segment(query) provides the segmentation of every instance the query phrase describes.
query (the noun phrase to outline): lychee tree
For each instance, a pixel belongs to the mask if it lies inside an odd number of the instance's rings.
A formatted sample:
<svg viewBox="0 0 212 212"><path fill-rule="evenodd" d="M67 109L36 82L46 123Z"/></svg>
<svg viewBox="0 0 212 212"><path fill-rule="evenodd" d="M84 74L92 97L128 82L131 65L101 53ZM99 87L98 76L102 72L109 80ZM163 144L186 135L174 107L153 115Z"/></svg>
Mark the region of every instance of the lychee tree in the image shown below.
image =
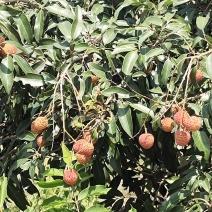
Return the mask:
<svg viewBox="0 0 212 212"><path fill-rule="evenodd" d="M212 184L211 156L212 112L211 82L212 78L212 24L211 19L212 5L210 0L171 0L155 1L145 0L103 1L35 0L33 1L14 1L0 6L0 123L0 208L10 211L12 201L20 210L62 211L210 211L212 206L211 188Z"/></svg>

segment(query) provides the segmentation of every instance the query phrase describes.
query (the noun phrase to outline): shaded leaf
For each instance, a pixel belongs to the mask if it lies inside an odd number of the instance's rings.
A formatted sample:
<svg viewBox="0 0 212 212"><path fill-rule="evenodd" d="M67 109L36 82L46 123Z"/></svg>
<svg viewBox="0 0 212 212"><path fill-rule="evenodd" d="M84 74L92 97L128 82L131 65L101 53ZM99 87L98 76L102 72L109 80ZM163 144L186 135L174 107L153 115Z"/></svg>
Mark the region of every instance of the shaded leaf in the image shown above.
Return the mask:
<svg viewBox="0 0 212 212"><path fill-rule="evenodd" d="M30 84L30 85L35 87L39 87L44 85L44 81L42 75L36 74L32 74L30 73L25 76L21 77L16 77L15 76L14 81L18 82L16 81L21 81L24 85L26 84Z"/></svg>
<svg viewBox="0 0 212 212"><path fill-rule="evenodd" d="M133 52L128 52L125 57L123 62L122 69L122 70L125 75L131 75L131 70L132 72L133 67L135 64L138 58L138 56L137 51L131 51Z"/></svg>

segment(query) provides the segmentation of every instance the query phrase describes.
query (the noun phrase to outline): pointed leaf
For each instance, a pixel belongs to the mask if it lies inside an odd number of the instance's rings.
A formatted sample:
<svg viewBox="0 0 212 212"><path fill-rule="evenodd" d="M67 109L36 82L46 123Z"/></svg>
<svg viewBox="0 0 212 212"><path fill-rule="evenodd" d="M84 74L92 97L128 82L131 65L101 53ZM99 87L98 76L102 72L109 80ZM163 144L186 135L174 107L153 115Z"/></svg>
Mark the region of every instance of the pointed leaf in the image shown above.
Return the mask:
<svg viewBox="0 0 212 212"><path fill-rule="evenodd" d="M11 57L9 56L7 56L7 57L3 59L0 65L0 77L3 85L8 95L9 94L10 94L13 84L14 75L13 74L14 67L13 65L13 61Z"/></svg>
<svg viewBox="0 0 212 212"><path fill-rule="evenodd" d="M101 39L103 39L103 43L106 44L108 44L112 42L115 38L117 34L117 32L113 29L109 29L103 34L103 38Z"/></svg>
<svg viewBox="0 0 212 212"><path fill-rule="evenodd" d="M204 29L208 22L210 18L209 12L208 15L206 17L202 17L202 16L197 17L196 22L197 26L200 30L204 31Z"/></svg>
<svg viewBox="0 0 212 212"><path fill-rule="evenodd" d="M172 74L171 71L172 67L172 63L168 58L164 64L161 74L161 81L163 85L167 85L168 79L171 75Z"/></svg>
<svg viewBox="0 0 212 212"><path fill-rule="evenodd" d="M192 136L194 140L194 142L199 151L204 153L204 159L208 161L210 157L210 141L208 137L204 131L197 131L192 133Z"/></svg>
<svg viewBox="0 0 212 212"><path fill-rule="evenodd" d="M1 177L0 178L0 208L4 207L3 206L4 200L6 199L7 195L7 189L8 181L7 177L3 176Z"/></svg>
<svg viewBox="0 0 212 212"><path fill-rule="evenodd" d="M125 57L123 63L122 70L125 75L131 75L131 70L132 72L133 67L135 64L138 58L138 56L137 51L131 51L133 52L128 52Z"/></svg>
<svg viewBox="0 0 212 212"><path fill-rule="evenodd" d="M63 180L61 179L55 179L57 180L50 181L44 182L46 181L41 181L37 183L39 187L44 188L52 188L60 186L64 186L65 184Z"/></svg>
<svg viewBox="0 0 212 212"><path fill-rule="evenodd" d="M33 73L33 71L31 67L26 60L21 57L22 56L17 55L13 55L14 60L16 61L19 66L25 74L29 73Z"/></svg>
<svg viewBox="0 0 212 212"><path fill-rule="evenodd" d="M98 185L94 186L90 186L83 190L79 193L78 198L79 201L85 199L87 197L95 196L99 196L104 194L108 194L106 193L111 189L109 188L110 189L107 188L103 185Z"/></svg>
<svg viewBox="0 0 212 212"><path fill-rule="evenodd" d="M125 104L121 103L119 103L118 106L118 118L121 125L125 132L131 137L133 136L133 126L131 110L129 106Z"/></svg>
<svg viewBox="0 0 212 212"><path fill-rule="evenodd" d="M146 31L140 35L138 43L139 47L140 47L145 40L151 36L151 35L155 32L147 30L148 31Z"/></svg>
<svg viewBox="0 0 212 212"><path fill-rule="evenodd" d="M210 54L207 58L206 63L206 67L207 73L211 80L212 80L212 54Z"/></svg>
<svg viewBox="0 0 212 212"><path fill-rule="evenodd" d="M71 30L70 30L72 27L71 23L68 21L63 21L65 22L60 22L58 25L58 27L60 31L65 37L66 38L71 39Z"/></svg>
<svg viewBox="0 0 212 212"><path fill-rule="evenodd" d="M146 60L153 57L157 56L164 53L164 50L159 48L157 48L150 50L146 55Z"/></svg>
<svg viewBox="0 0 212 212"><path fill-rule="evenodd" d="M137 50L136 49L135 45L131 43L126 43L128 44L123 44L116 47L115 48L112 53L113 54L117 54L125 52L133 51Z"/></svg>
<svg viewBox="0 0 212 212"><path fill-rule="evenodd" d="M140 111L151 116L153 118L154 117L154 113L153 110L152 110L149 108L145 106L140 103L130 103L130 105L131 107Z"/></svg>
<svg viewBox="0 0 212 212"><path fill-rule="evenodd" d="M39 42L43 34L44 28L44 14L43 10L40 10L37 15L35 20L34 31L35 40L38 42Z"/></svg>
<svg viewBox="0 0 212 212"><path fill-rule="evenodd" d="M102 91L102 95L109 97L110 96L113 94L117 94L120 98L129 98L129 93L130 95L129 91L126 90L120 87L113 86L113 87L108 88Z"/></svg>
<svg viewBox="0 0 212 212"><path fill-rule="evenodd" d="M18 16L14 17L14 21L16 22L20 36L21 36L23 40L24 39L29 43L31 43L32 42L33 34L31 26L25 14L23 13L22 13Z"/></svg>
<svg viewBox="0 0 212 212"><path fill-rule="evenodd" d="M26 84L30 84L30 85L35 87L39 87L44 85L44 80L42 76L43 75L36 74L32 74L30 73L23 77L16 77L15 76L14 81L18 82L16 81L21 81L24 85Z"/></svg>
<svg viewBox="0 0 212 212"><path fill-rule="evenodd" d="M72 161L71 153L69 149L68 149L64 143L63 141L61 144L61 145L63 156L63 160L69 167Z"/></svg>

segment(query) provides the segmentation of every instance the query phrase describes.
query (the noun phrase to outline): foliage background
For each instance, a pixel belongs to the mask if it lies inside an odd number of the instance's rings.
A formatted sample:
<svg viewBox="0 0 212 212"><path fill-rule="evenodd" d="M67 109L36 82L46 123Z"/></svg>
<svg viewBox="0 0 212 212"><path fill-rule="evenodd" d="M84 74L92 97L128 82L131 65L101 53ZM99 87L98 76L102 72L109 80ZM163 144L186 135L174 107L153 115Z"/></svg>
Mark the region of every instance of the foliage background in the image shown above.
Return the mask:
<svg viewBox="0 0 212 212"><path fill-rule="evenodd" d="M212 109L211 87L212 71L212 41L211 2L206 0L175 0L153 1L146 0L100 1L37 0L27 2L23 1L7 4L3 3L0 7L0 29L7 42L16 46L19 50L17 54L1 58L0 73L0 177L0 206L6 211L10 211L11 202L15 204L18 210L63 211L90 211L99 209L109 211L210 211L212 202L211 186L212 182L211 157ZM164 133L160 127L160 119L165 116L171 116L170 108L174 103L186 107L190 114L195 114L203 118L203 124L200 131L192 133L192 140L189 146L180 149L174 142L174 133ZM71 151L74 140L79 139L85 130L94 131L93 136L96 140L94 157L88 165L83 166L76 163L75 157L61 148L61 143ZM50 124L43 136L49 141L44 148L39 149L36 144L36 135L30 132L31 122L40 115L47 115ZM62 177L68 157L80 174L80 180L74 188L68 188L63 182ZM138 136L146 130L155 136L155 145L149 150L143 150L138 143ZM204 78L198 85L195 81L195 72L198 68L204 72ZM91 76L99 76L99 81L92 85ZM191 73L191 82L188 80Z"/></svg>

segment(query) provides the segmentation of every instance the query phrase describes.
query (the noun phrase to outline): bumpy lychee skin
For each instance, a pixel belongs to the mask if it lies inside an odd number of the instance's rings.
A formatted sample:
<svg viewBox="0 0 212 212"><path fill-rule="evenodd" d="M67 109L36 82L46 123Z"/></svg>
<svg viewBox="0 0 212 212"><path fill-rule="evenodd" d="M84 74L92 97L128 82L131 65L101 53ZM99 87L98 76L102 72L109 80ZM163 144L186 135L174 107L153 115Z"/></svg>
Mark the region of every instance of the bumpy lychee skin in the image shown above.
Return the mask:
<svg viewBox="0 0 212 212"><path fill-rule="evenodd" d="M184 120L189 119L190 116L189 115L186 111L181 110L177 112L174 116L174 120L176 124L180 126L181 125L183 124Z"/></svg>
<svg viewBox="0 0 212 212"><path fill-rule="evenodd" d="M192 116L188 119L184 120L183 125L187 130L192 132L197 131L201 128L201 119L199 117L195 116Z"/></svg>
<svg viewBox="0 0 212 212"><path fill-rule="evenodd" d="M0 44L2 44L5 40L5 39L1 34L0 36Z"/></svg>
<svg viewBox="0 0 212 212"><path fill-rule="evenodd" d="M189 142L191 138L191 136L189 132L185 130L181 129L180 129L176 131L174 137L175 137L175 141L178 145L183 146L187 145Z"/></svg>
<svg viewBox="0 0 212 212"><path fill-rule="evenodd" d="M91 81L94 86L96 83L98 83L99 79L99 77L95 76L91 76Z"/></svg>
<svg viewBox="0 0 212 212"><path fill-rule="evenodd" d="M161 125L162 129L166 132L171 132L174 127L174 122L171 118L167 117L161 120Z"/></svg>
<svg viewBox="0 0 212 212"><path fill-rule="evenodd" d="M31 131L35 134L39 134L45 130L47 128L48 124L48 119L46 117L42 117L42 116L37 118L32 122L31 127Z"/></svg>
<svg viewBox="0 0 212 212"><path fill-rule="evenodd" d="M91 157L92 156L81 155L83 154L77 154L77 161L81 164L86 164L90 161Z"/></svg>
<svg viewBox="0 0 212 212"><path fill-rule="evenodd" d="M94 151L94 147L93 144L84 139L79 139L81 140L76 141L74 145L73 146L73 150L75 153L82 154L86 156L90 156L92 155Z"/></svg>
<svg viewBox="0 0 212 212"><path fill-rule="evenodd" d="M181 107L177 105L173 105L171 108L171 111L174 116L178 111L182 110L182 108Z"/></svg>
<svg viewBox="0 0 212 212"><path fill-rule="evenodd" d="M141 134L139 137L139 143L141 146L142 147L145 149L149 149L153 146L154 142L154 138L152 134L148 133L143 133L145 134Z"/></svg>
<svg viewBox="0 0 212 212"><path fill-rule="evenodd" d="M196 71L195 78L197 83L201 81L203 77L203 72L199 69L197 70Z"/></svg>
<svg viewBox="0 0 212 212"><path fill-rule="evenodd" d="M0 56L5 57L5 56L15 54L17 51L18 50L16 46L15 48L15 46L11 44L6 43L2 45L1 44L0 52Z"/></svg>
<svg viewBox="0 0 212 212"><path fill-rule="evenodd" d="M43 147L47 141L42 137L44 136L40 136L38 137L37 137L36 141L38 146L41 147Z"/></svg>
<svg viewBox="0 0 212 212"><path fill-rule="evenodd" d="M34 134L39 134L43 132L43 130L38 130L35 126L35 122L34 120L31 124L31 132Z"/></svg>
<svg viewBox="0 0 212 212"><path fill-rule="evenodd" d="M73 185L77 182L78 178L78 174L79 175L77 171L73 169L68 169L70 170L65 170L64 173L63 178L64 182L68 185Z"/></svg>

